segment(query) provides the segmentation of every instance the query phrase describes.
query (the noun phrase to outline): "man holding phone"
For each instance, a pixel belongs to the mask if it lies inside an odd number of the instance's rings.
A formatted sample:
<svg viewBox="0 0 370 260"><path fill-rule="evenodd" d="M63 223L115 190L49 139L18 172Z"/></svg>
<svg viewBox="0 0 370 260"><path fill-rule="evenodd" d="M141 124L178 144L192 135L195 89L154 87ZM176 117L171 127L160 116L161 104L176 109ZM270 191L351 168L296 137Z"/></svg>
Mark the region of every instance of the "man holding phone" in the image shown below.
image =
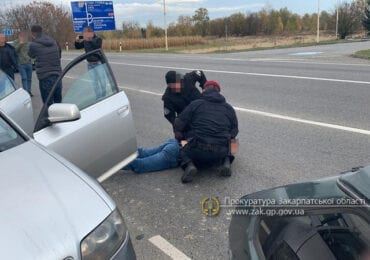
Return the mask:
<svg viewBox="0 0 370 260"><path fill-rule="evenodd" d="M107 90L106 92L106 87L105 74L103 73L104 67L97 67L101 65L99 57L95 54L91 54L86 58L88 63L88 69L92 78L93 82L96 83L94 88L96 97L97 100L102 99L106 96ZM75 47L76 49L80 49L84 48L86 53L98 49L102 48L102 39L96 35L93 31L92 27L86 26L83 31L83 35L76 36Z"/></svg>
<svg viewBox="0 0 370 260"><path fill-rule="evenodd" d="M95 34L91 26L86 26L83 31L83 35L80 35L76 37L75 46L76 49L82 49L84 48L86 53L92 51L96 49L102 48L102 39ZM93 55L91 55L87 57L88 65L88 70L92 69L99 64L99 58Z"/></svg>

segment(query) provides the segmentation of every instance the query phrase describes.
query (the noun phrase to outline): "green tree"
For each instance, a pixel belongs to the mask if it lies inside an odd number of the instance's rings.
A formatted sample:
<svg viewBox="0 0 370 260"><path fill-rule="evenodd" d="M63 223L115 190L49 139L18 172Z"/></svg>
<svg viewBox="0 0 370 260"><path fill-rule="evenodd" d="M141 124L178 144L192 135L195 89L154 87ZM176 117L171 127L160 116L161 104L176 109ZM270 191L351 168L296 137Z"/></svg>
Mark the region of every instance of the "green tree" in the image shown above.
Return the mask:
<svg viewBox="0 0 370 260"><path fill-rule="evenodd" d="M228 27L229 33L230 35L239 36L245 35L245 15L241 13L237 13L232 15L228 18L229 23Z"/></svg>
<svg viewBox="0 0 370 260"><path fill-rule="evenodd" d="M208 10L205 8L200 8L196 10L194 15L192 17L195 24L195 29L197 34L199 34L204 37L205 36L207 35L209 27L209 23L210 19L208 14Z"/></svg>
<svg viewBox="0 0 370 260"><path fill-rule="evenodd" d="M178 31L179 31L179 35L184 36L189 36L193 34L193 20L190 16L186 16L180 15L177 20L177 22L176 26Z"/></svg>

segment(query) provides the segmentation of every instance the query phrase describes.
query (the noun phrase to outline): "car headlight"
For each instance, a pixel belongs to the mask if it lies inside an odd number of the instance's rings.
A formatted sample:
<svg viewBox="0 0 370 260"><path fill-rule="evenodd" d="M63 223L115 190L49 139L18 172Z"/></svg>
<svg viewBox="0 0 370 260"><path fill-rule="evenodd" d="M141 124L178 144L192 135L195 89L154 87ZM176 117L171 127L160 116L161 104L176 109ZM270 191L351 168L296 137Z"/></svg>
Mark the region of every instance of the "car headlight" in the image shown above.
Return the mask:
<svg viewBox="0 0 370 260"><path fill-rule="evenodd" d="M81 245L81 255L83 260L87 260L91 259L98 260L102 260L109 259L117 250L121 245L126 236L127 229L119 211L116 209L96 228L82 240Z"/></svg>

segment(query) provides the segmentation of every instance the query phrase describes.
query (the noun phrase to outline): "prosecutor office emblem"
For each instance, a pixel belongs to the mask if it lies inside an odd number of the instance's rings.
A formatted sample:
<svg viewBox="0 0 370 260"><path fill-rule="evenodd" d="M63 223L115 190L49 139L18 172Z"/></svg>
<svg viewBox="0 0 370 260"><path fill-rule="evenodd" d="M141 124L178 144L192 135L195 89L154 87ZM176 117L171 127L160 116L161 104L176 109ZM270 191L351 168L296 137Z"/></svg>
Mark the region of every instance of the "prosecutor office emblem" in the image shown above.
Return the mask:
<svg viewBox="0 0 370 260"><path fill-rule="evenodd" d="M220 208L220 202L218 198L216 197L204 197L201 202L201 209L203 214L207 216L215 216L219 214Z"/></svg>

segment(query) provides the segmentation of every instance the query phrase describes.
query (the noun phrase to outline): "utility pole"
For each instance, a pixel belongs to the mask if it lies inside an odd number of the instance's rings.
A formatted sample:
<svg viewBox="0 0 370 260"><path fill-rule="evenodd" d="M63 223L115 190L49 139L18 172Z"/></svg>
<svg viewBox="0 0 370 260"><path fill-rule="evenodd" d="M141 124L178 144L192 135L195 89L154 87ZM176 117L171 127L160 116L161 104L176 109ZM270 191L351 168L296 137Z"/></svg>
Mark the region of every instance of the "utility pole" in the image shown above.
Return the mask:
<svg viewBox="0 0 370 260"><path fill-rule="evenodd" d="M164 22L165 38L165 46L167 52L168 50L168 43L167 32L167 28L166 13L166 5L165 0L163 0L164 16Z"/></svg>
<svg viewBox="0 0 370 260"><path fill-rule="evenodd" d="M316 42L319 43L319 36L320 32L319 34L320 26L320 0L318 0L318 5L317 20L317 37Z"/></svg>
<svg viewBox="0 0 370 260"><path fill-rule="evenodd" d="M339 16L339 6L337 6L336 13L336 38L338 41L339 36L338 38L338 30Z"/></svg>

